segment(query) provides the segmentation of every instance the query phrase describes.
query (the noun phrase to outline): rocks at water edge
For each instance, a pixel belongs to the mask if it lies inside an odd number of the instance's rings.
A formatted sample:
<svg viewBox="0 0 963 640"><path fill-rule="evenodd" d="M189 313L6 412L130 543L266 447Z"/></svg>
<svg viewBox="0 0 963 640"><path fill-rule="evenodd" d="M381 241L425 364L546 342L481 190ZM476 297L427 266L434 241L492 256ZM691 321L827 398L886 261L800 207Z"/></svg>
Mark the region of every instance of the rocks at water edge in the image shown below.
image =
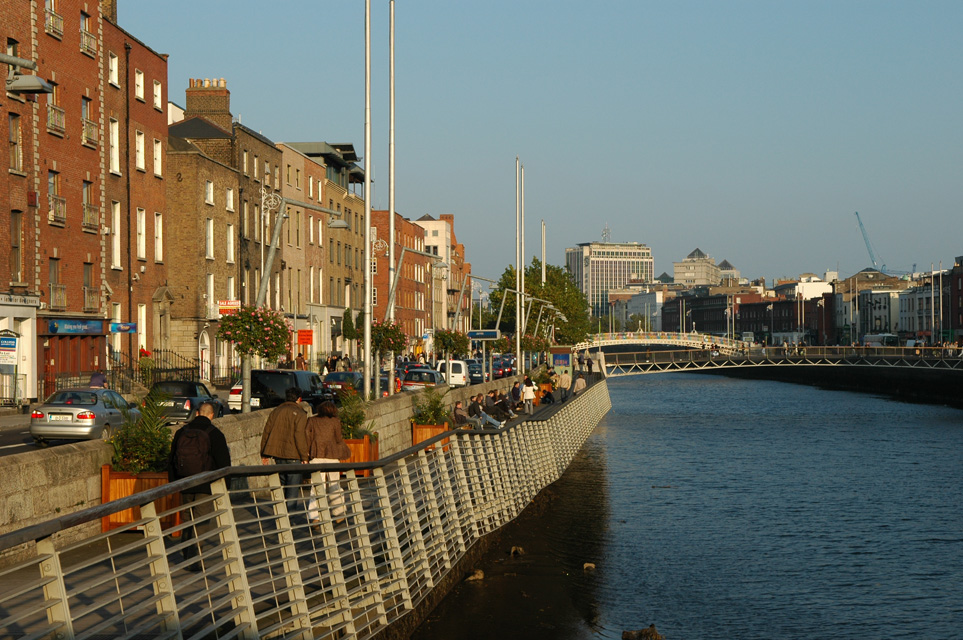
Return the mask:
<svg viewBox="0 0 963 640"><path fill-rule="evenodd" d="M653 623L647 628L635 631L625 630L622 634L622 640L664 640L664 636L658 633Z"/></svg>

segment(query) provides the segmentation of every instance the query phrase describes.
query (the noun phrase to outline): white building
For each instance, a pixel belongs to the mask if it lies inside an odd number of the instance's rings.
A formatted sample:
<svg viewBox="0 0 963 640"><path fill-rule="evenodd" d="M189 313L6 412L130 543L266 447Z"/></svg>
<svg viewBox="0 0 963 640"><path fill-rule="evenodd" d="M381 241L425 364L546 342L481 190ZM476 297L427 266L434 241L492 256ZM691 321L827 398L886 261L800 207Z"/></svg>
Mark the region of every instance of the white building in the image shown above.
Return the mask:
<svg viewBox="0 0 963 640"><path fill-rule="evenodd" d="M600 317L608 313L608 295L610 290L622 288L630 279L648 283L653 282L654 262L651 249L645 245L635 242L622 243L590 242L566 249L566 263L576 283L588 299L589 306L593 315Z"/></svg>

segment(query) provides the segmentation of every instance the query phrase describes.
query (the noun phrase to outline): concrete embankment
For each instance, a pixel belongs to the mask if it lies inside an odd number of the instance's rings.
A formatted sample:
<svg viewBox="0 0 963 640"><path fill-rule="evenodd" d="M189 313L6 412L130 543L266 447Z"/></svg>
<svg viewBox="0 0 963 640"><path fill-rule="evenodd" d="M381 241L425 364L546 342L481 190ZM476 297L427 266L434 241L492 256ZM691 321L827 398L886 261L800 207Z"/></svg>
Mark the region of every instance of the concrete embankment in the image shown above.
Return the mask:
<svg viewBox="0 0 963 640"><path fill-rule="evenodd" d="M887 395L903 401L945 405L963 409L963 370L881 367L813 366L768 366L703 370L698 373L721 375L743 379L779 381L816 386L821 388Z"/></svg>

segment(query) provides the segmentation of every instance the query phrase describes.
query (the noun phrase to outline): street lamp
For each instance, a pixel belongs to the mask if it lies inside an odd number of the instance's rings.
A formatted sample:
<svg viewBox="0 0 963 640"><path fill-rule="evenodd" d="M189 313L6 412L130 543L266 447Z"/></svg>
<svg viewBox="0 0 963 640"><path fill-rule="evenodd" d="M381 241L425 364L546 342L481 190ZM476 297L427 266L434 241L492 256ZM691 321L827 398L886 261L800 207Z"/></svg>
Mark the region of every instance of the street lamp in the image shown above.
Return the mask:
<svg viewBox="0 0 963 640"><path fill-rule="evenodd" d="M9 93L17 95L28 94L53 93L53 86L41 78L35 75L25 75L18 73L18 66L32 70L38 69L36 63L30 60L0 53L0 63L6 63L9 67L5 85L5 90Z"/></svg>

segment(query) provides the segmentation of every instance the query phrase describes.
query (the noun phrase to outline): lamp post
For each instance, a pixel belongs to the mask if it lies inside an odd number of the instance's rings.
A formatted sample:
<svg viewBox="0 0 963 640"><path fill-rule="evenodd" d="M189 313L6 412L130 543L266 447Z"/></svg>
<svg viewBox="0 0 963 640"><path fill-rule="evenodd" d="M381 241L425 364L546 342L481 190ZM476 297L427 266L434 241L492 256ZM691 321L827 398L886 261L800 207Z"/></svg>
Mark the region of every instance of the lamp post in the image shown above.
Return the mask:
<svg viewBox="0 0 963 640"><path fill-rule="evenodd" d="M371 317L372 288L370 260L371 244L371 196L370 192L371 174L371 37L370 29L371 5L370 0L365 0L365 97L364 120L364 228L364 293L363 374L363 384L364 396L366 400L371 397Z"/></svg>

